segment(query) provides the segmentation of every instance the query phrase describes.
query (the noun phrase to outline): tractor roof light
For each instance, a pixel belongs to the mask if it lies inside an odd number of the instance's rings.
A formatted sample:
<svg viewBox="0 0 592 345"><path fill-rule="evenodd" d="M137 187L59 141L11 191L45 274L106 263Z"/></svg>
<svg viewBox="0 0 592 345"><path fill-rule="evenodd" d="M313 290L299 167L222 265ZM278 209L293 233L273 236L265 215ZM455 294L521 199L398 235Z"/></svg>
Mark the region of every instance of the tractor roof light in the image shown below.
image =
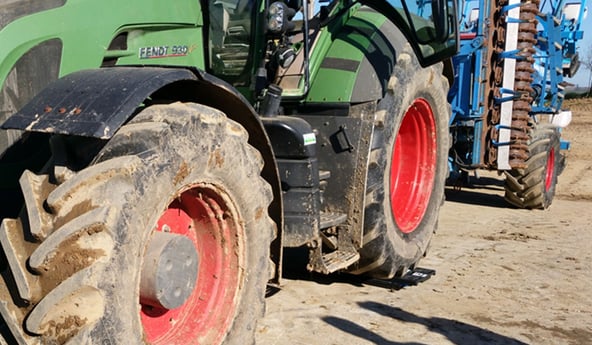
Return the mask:
<svg viewBox="0 0 592 345"><path fill-rule="evenodd" d="M267 11L267 27L269 32L275 34L282 34L294 29L295 25L291 20L295 14L295 10L287 6L284 2L280 1L276 1L270 5Z"/></svg>

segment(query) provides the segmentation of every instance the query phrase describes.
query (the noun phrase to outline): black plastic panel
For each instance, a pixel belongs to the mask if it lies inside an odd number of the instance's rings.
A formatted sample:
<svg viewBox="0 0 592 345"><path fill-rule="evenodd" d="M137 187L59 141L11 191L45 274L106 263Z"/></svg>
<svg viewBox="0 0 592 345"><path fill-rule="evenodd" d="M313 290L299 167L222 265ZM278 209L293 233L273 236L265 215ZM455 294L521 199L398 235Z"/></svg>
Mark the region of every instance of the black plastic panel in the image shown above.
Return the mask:
<svg viewBox="0 0 592 345"><path fill-rule="evenodd" d="M275 116L277 117L261 118L272 145L275 156L279 158L303 158L314 157L316 154L316 140L311 126L305 121L299 118L284 116Z"/></svg>
<svg viewBox="0 0 592 345"><path fill-rule="evenodd" d="M318 163L316 159L289 160L287 159L277 159L279 174L280 172L280 178L284 186L284 190L287 190L291 188L302 187L319 187L319 174Z"/></svg>

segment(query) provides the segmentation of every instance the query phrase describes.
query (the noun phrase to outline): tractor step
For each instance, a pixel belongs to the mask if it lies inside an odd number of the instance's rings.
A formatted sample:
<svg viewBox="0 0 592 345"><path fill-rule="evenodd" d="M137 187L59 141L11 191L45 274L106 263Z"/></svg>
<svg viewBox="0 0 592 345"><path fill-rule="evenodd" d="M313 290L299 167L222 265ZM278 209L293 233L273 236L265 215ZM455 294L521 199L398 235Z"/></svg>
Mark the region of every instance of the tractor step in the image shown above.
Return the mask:
<svg viewBox="0 0 592 345"><path fill-rule="evenodd" d="M321 212L320 217L320 228L322 229L326 229L339 225L343 223L347 220L347 214L337 213L333 213Z"/></svg>
<svg viewBox="0 0 592 345"><path fill-rule="evenodd" d="M351 239L347 239L339 238L339 226L343 224L347 221L347 214L335 213L321 212L320 219L320 228L325 231L321 231L321 243L311 249L310 261L308 267L309 270L318 272L324 274L329 274L348 267L358 261L360 256L357 250L353 245ZM323 249L331 251L328 253L323 253ZM347 236L347 232L343 232L341 236Z"/></svg>
<svg viewBox="0 0 592 345"><path fill-rule="evenodd" d="M353 264L358 261L360 257L358 252L343 251L337 250L336 251L322 255L321 260L317 261L313 266L313 270L325 274L329 274L335 272L339 270L347 267Z"/></svg>
<svg viewBox="0 0 592 345"><path fill-rule="evenodd" d="M409 286L415 286L428 280L434 275L436 274L436 270L418 267L412 270L408 270L406 274L402 276L391 279L371 279L364 282L364 283L375 286L387 288L391 290L399 290Z"/></svg>

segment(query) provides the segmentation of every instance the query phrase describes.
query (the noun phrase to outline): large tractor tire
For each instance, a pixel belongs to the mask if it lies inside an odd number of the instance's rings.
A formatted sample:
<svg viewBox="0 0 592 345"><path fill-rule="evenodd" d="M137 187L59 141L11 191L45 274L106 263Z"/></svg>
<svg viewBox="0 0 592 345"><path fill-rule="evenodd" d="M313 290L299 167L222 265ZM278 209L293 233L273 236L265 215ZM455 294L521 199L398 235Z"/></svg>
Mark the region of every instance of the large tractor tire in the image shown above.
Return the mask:
<svg viewBox="0 0 592 345"><path fill-rule="evenodd" d="M556 128L547 126L539 126L533 130L532 137L528 146L529 150L529 157L525 162L527 167L524 169L514 169L505 172L505 198L507 202L519 208L534 209L545 209L550 206L554 198L557 180L558 176L563 168L564 162L564 158L560 150L560 134Z"/></svg>
<svg viewBox="0 0 592 345"><path fill-rule="evenodd" d="M28 215L15 219L4 219L0 233L2 249L11 268L2 273L0 311L10 331L5 340L21 344L253 344L257 319L263 315L266 283L270 275L269 246L276 228L266 212L272 197L271 187L259 176L263 162L258 152L247 144L247 131L217 110L196 104L176 104L150 106L141 112L109 141L87 168L75 173L56 166L57 176L23 174L21 181Z"/></svg>
<svg viewBox="0 0 592 345"><path fill-rule="evenodd" d="M444 187L447 174L449 106L447 102L448 82L442 74L442 64L422 68L408 44L403 53L399 54L393 74L388 84L388 92L380 102L376 118L368 169L364 223L364 233L359 263L350 271L355 274L363 274L378 278L390 278L401 275L413 268L424 255L437 226L439 211L444 199Z"/></svg>

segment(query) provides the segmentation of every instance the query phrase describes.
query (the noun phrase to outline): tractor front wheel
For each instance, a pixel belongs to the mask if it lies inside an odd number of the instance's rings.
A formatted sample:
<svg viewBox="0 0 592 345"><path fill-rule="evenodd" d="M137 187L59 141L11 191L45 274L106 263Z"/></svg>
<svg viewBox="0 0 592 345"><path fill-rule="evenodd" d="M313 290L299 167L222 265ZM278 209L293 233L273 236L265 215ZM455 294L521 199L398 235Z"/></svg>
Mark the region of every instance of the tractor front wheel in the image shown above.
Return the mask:
<svg viewBox="0 0 592 345"><path fill-rule="evenodd" d="M270 187L260 176L263 161L258 152L247 144L247 131L218 111L201 105L176 103L149 107L141 112L109 141L87 168L75 173L60 183L26 172L21 179L29 217L4 220L0 236L11 270L3 274L3 301L0 310L14 338L26 344L46 343L51 344L244 344L253 342L256 320L263 315L265 287L269 274L269 245L276 229L267 212L272 196Z"/></svg>

